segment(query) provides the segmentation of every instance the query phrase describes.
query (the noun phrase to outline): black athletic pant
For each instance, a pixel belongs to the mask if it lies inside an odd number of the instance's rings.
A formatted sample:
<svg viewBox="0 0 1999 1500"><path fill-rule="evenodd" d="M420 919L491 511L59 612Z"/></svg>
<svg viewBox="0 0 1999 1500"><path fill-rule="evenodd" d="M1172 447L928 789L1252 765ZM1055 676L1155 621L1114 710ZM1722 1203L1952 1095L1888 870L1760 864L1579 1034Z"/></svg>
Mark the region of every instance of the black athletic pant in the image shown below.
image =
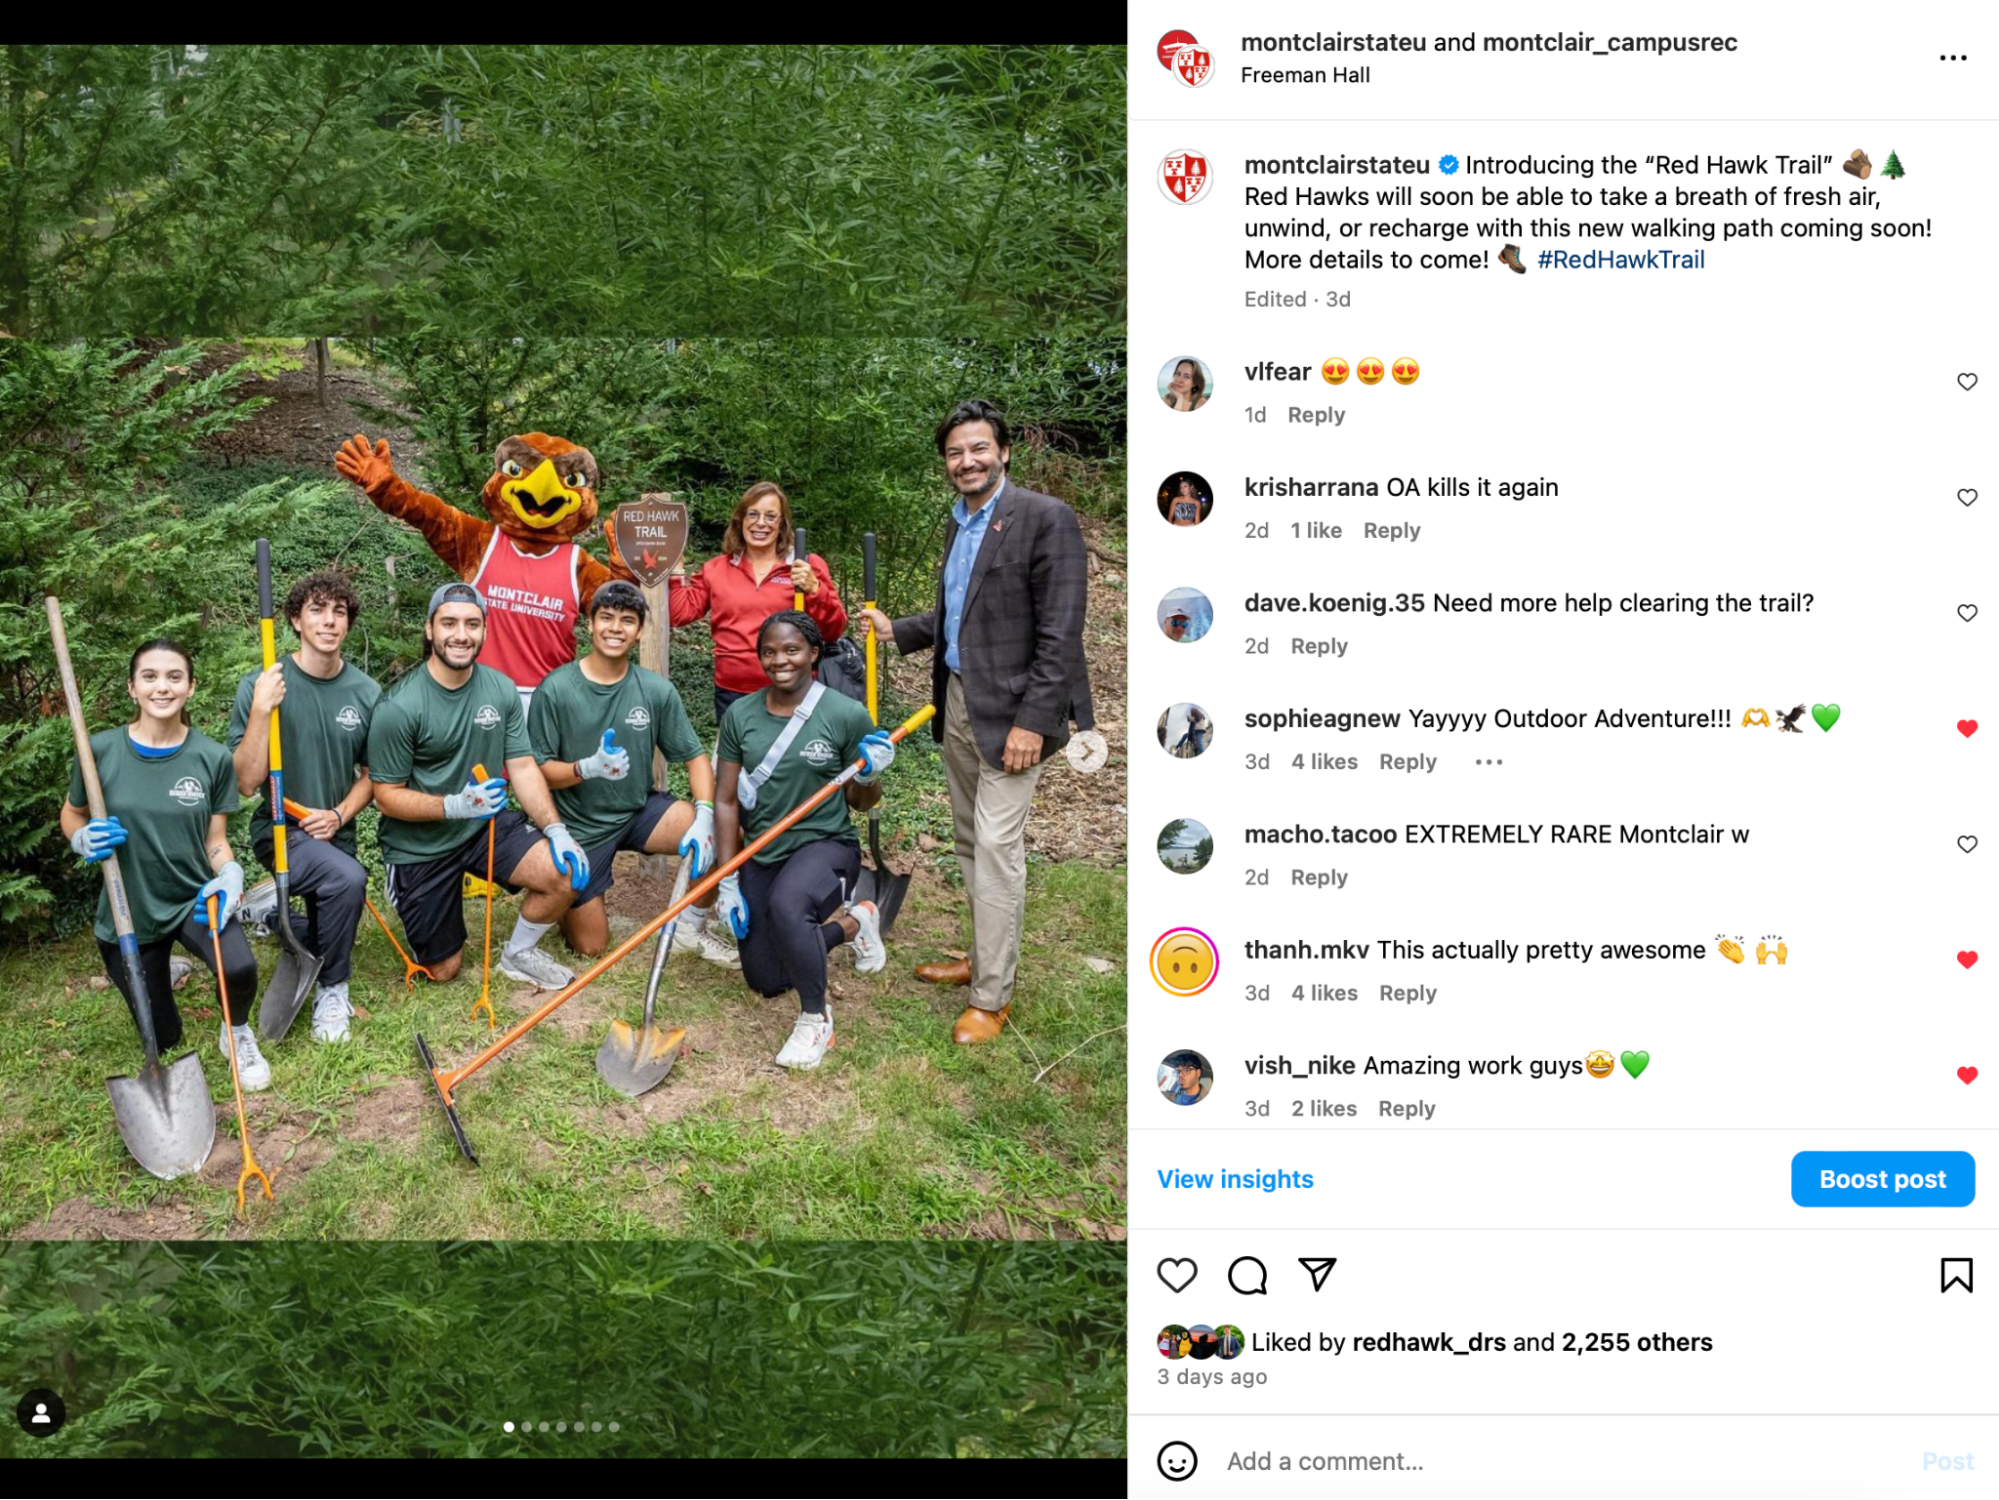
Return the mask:
<svg viewBox="0 0 1999 1500"><path fill-rule="evenodd" d="M208 928L197 924L191 913L176 933L139 946L141 972L151 1007L158 1051L163 1054L181 1042L183 1026L171 985L169 959L176 941L213 973L215 965L214 942ZM240 919L233 913L221 932L229 1017L233 1024L249 1025L258 991L258 970ZM106 970L137 1022L137 1012L118 944L97 940Z"/></svg>
<svg viewBox="0 0 1999 1500"><path fill-rule="evenodd" d="M304 899L308 916L307 931L301 935L307 949L324 960L317 983L328 987L347 981L351 976L353 946L366 895L367 873L363 865L334 844L291 830L287 839L288 885L292 894ZM274 843L267 839L255 845L257 857L267 870L274 869Z"/></svg>
<svg viewBox="0 0 1999 1500"><path fill-rule="evenodd" d="M768 999L796 989L804 1012L824 1012L828 952L846 940L839 924L827 920L846 903L860 872L859 844L845 839L826 839L801 847L779 865L765 865L753 860L740 868L740 887L750 912L749 935L738 945L745 983Z"/></svg>

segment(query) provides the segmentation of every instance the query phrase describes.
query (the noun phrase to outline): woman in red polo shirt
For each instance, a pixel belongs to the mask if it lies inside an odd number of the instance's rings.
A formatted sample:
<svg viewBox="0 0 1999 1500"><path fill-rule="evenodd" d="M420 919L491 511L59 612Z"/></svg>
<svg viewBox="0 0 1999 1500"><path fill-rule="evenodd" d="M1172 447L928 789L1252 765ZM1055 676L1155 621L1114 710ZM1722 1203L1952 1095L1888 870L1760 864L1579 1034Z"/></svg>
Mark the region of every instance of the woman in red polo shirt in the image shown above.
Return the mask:
<svg viewBox="0 0 1999 1500"><path fill-rule="evenodd" d="M765 481L752 485L739 500L722 542L722 553L702 565L690 579L677 570L669 582L669 615L673 627L682 627L708 616L714 648L715 707L718 724L731 702L769 685L756 651L756 637L766 618L793 607L795 594L803 593L804 610L830 642L846 632L848 617L822 557L792 558L793 530L787 497L777 484Z"/></svg>
<svg viewBox="0 0 1999 1500"><path fill-rule="evenodd" d="M770 686L758 653L757 636L768 617L793 608L795 594L803 594L803 607L829 642L845 634L848 617L822 557L793 558L793 530L788 499L777 484L762 480L743 492L725 532L721 554L708 560L689 578L678 568L669 580L668 614L676 629L707 617L713 642L715 712L718 724L733 701ZM676 950L697 951L711 961L738 968L737 953L706 920L710 909L695 908L677 925L672 943Z"/></svg>

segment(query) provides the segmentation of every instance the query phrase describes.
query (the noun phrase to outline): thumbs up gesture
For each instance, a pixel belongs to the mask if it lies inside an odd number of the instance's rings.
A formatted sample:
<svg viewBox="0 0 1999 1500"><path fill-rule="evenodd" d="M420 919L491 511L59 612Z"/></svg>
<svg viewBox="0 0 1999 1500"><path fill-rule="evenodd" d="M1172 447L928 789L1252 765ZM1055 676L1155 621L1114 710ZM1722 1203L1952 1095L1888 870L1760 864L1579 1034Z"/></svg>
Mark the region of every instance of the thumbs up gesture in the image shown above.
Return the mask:
<svg viewBox="0 0 1999 1500"><path fill-rule="evenodd" d="M617 744L614 731L607 729L603 733L600 748L592 755L575 763L576 773L581 780L600 779L615 781L624 779L630 772L630 754Z"/></svg>

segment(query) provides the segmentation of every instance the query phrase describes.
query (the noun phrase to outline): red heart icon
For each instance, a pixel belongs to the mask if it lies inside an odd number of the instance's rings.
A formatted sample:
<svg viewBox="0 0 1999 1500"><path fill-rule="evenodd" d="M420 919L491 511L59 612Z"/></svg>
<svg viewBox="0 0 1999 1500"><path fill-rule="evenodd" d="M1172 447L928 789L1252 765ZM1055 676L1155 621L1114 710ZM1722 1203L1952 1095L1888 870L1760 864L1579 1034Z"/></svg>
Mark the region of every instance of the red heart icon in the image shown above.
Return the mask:
<svg viewBox="0 0 1999 1500"><path fill-rule="evenodd" d="M1967 1086L1977 1078L1979 1071L1975 1066L1967 1066L1958 1068L1957 1075Z"/></svg>
<svg viewBox="0 0 1999 1500"><path fill-rule="evenodd" d="M1957 953L1957 961L1968 970L1975 965L1979 956L1975 950L1964 950Z"/></svg>
<svg viewBox="0 0 1999 1500"><path fill-rule="evenodd" d="M1957 727L1962 736L1969 738L1978 730L1978 722L1974 719L1962 719L1957 722Z"/></svg>

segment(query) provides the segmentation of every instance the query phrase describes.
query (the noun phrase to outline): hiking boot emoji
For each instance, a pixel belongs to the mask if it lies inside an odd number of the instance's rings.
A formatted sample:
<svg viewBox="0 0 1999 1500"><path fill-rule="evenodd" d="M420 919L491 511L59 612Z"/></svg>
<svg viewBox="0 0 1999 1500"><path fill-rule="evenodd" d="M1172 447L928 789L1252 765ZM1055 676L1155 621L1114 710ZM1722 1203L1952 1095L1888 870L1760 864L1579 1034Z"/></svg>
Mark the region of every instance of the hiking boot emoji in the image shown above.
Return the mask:
<svg viewBox="0 0 1999 1500"><path fill-rule="evenodd" d="M1520 249L1517 244L1507 243L1498 258L1500 262L1519 274L1525 274L1526 268L1520 258Z"/></svg>

